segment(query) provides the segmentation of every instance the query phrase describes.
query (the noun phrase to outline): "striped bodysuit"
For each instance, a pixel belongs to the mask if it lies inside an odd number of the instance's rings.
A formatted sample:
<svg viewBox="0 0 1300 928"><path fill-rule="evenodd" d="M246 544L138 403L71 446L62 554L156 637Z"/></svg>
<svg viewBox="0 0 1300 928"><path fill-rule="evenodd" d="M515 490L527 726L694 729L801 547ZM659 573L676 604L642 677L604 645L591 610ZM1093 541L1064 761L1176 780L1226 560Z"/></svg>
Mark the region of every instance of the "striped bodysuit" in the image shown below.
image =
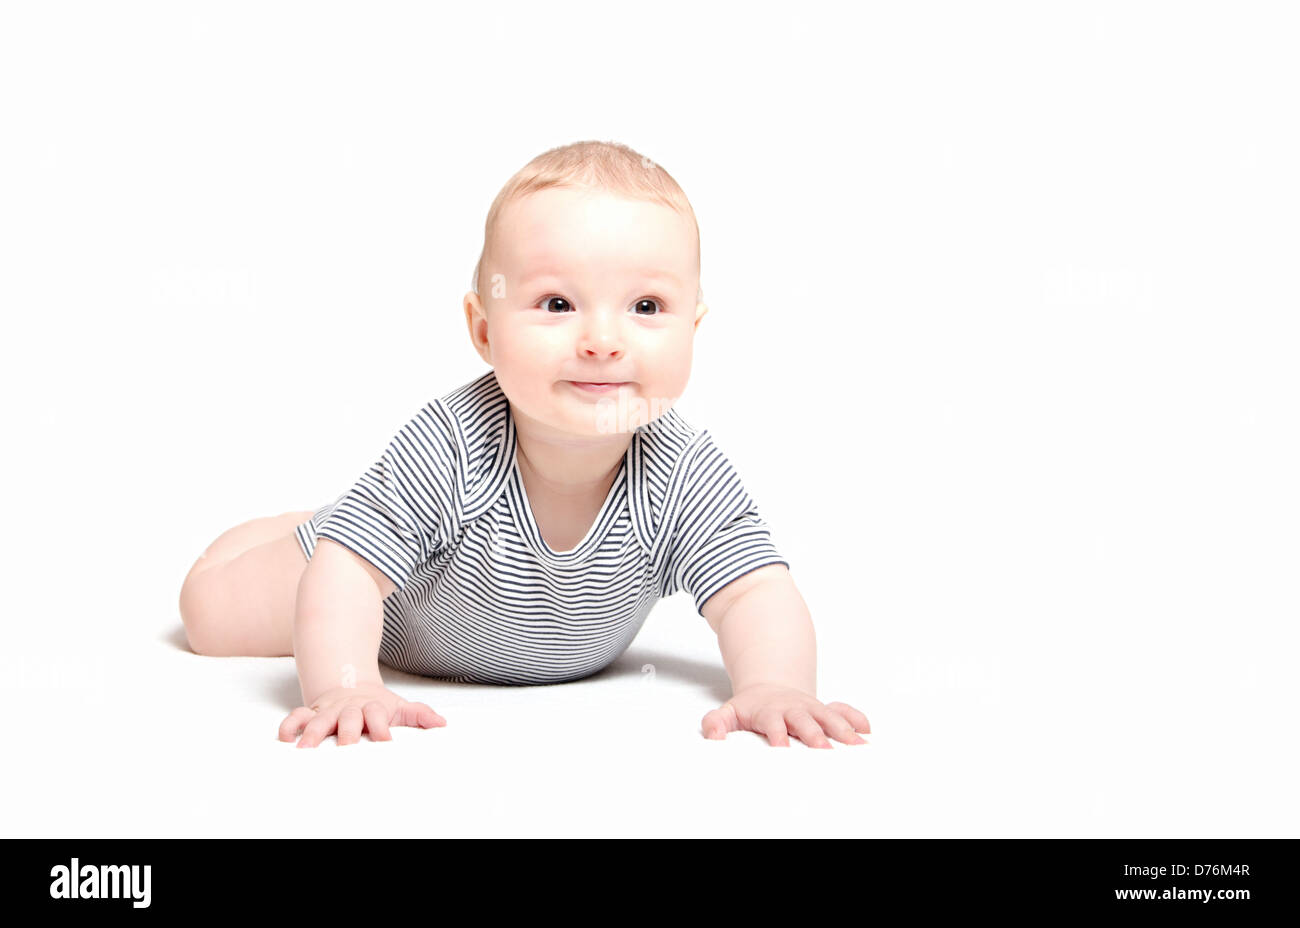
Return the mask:
<svg viewBox="0 0 1300 928"><path fill-rule="evenodd" d="M693 596L699 612L707 599L735 578L768 564L788 564L773 544L770 531L734 470L706 431L693 428L674 409L636 429L605 502L585 538L571 551L555 552L546 544L534 520L516 462L516 430L507 399L491 371L421 408L356 484L295 529L299 543L310 560L318 538L328 538L360 555L389 577L398 588L384 601L380 661L405 672L468 683L533 684L571 681L602 670L626 650L657 600L683 590Z"/></svg>

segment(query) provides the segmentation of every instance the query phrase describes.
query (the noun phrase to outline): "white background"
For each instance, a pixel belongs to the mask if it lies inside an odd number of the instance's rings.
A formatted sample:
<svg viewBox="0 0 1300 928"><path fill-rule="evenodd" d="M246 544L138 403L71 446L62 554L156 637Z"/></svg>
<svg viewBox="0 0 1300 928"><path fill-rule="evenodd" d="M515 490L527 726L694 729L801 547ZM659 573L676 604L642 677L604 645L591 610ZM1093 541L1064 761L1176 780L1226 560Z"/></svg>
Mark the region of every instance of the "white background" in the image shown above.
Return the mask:
<svg viewBox="0 0 1300 928"><path fill-rule="evenodd" d="M1286 3L899 4L10 4L0 14L0 296L3 311L5 742L2 830L6 836L392 835L1297 836L1295 686L1300 445L1297 439L1300 28ZM667 168L690 196L701 226L706 317L682 414L713 432L758 501L812 611L819 638L819 697L860 707L873 721L869 746L773 749L752 732L708 742L698 721L731 694L713 635L683 594L661 603L628 653L604 675L555 688L470 687L390 673L389 686L446 716L443 730L394 729L394 742L299 750L274 735L300 697L292 659L206 658L188 651L176 604L183 575L218 533L250 518L318 507L352 484L417 408L483 372L461 314L490 202L510 174L544 149L582 139L621 140Z"/></svg>

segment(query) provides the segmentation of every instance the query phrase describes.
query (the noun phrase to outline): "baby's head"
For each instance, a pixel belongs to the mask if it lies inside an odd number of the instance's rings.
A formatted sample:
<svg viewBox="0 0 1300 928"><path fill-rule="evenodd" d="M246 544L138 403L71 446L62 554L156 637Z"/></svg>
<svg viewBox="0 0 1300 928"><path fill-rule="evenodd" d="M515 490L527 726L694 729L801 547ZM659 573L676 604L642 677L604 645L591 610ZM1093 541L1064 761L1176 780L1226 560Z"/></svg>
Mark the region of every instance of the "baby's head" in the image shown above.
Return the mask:
<svg viewBox="0 0 1300 928"><path fill-rule="evenodd" d="M694 332L707 310L701 299L699 232L692 207L676 182L659 165L618 143L584 141L550 150L533 159L504 185L487 214L483 250L464 306L471 339L517 412L557 435L588 436L629 431L662 415L684 391L690 373ZM599 389L580 388L575 382L617 384Z"/></svg>

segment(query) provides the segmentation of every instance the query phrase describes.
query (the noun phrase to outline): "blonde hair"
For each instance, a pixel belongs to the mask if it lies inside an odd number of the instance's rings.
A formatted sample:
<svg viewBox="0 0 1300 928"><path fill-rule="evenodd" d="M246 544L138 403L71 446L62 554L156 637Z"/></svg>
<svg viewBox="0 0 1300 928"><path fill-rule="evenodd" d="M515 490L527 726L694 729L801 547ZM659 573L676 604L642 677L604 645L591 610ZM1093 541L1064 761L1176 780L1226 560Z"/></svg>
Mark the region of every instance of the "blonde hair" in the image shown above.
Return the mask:
<svg viewBox="0 0 1300 928"><path fill-rule="evenodd" d="M611 141L580 141L548 150L535 157L507 181L492 203L485 222L484 243L472 278L472 289L478 294L480 272L501 213L506 205L533 192L552 187L584 187L603 190L632 199L661 203L689 218L695 227L697 250L696 259L699 264L699 227L692 207L682 189L666 170L626 145ZM696 300L703 301L703 290L700 286Z"/></svg>

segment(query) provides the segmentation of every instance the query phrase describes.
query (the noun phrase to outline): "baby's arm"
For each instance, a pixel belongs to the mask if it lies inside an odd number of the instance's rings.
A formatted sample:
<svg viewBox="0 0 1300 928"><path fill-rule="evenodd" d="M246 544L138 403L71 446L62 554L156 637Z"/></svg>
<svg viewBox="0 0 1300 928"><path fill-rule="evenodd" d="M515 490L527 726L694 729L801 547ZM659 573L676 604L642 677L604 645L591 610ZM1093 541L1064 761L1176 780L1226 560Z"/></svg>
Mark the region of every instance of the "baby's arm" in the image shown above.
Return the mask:
<svg viewBox="0 0 1300 928"><path fill-rule="evenodd" d="M815 696L816 689L816 650L815 633L808 608L794 584L789 569L783 564L771 564L749 572L723 587L703 604L701 612L718 637L724 664L733 687L733 693L759 683L784 685Z"/></svg>
<svg viewBox="0 0 1300 928"><path fill-rule="evenodd" d="M330 539L320 538L299 586L293 633L294 654L302 690L303 704L311 707L325 690L343 686L344 668L351 667L355 684L382 684L378 664L378 652L382 630L382 601L395 587L392 581L358 555Z"/></svg>
<svg viewBox="0 0 1300 928"><path fill-rule="evenodd" d="M379 672L378 653L382 632L383 601L396 589L395 583L373 565L343 545L321 537L299 583L293 633L293 650L302 690L303 705L281 723L281 740L292 740L299 726L306 724L298 747L315 746L337 729L339 745L358 742L364 724L373 740L390 740L389 724L439 727L446 722L425 704L407 702L385 688Z"/></svg>
<svg viewBox="0 0 1300 928"><path fill-rule="evenodd" d="M816 640L809 611L785 564L768 564L736 579L708 598L700 610L718 636L723 662L733 686L733 699L705 715L702 725L706 737L724 737L727 731L744 729L763 732L773 745L788 746L787 728L809 746L830 748L824 732L847 744L865 743L854 731L871 732L868 720L861 712L843 703L822 704L816 697Z"/></svg>

